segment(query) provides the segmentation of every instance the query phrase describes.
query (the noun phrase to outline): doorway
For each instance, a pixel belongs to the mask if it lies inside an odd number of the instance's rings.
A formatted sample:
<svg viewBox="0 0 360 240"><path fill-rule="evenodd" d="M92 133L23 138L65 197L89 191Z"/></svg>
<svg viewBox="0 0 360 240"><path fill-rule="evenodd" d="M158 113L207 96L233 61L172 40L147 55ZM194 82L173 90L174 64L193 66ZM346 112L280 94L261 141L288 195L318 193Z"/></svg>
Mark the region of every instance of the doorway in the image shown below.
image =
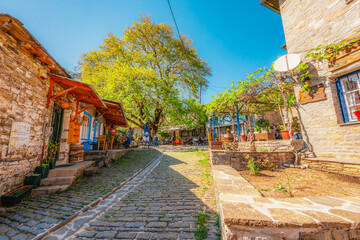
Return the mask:
<svg viewBox="0 0 360 240"><path fill-rule="evenodd" d="M50 138L52 141L60 143L62 130L63 121L64 109L60 107L57 103L54 103L51 126L52 128L52 134ZM58 151L55 157L55 161L57 161L59 157L59 152L61 151Z"/></svg>

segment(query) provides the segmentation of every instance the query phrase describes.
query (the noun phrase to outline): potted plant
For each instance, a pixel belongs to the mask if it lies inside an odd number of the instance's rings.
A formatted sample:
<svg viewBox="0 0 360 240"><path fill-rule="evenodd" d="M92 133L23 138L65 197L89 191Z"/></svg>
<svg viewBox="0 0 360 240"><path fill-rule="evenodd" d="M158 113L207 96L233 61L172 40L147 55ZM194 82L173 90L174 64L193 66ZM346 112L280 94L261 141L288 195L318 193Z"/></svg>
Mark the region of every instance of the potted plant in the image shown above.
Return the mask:
<svg viewBox="0 0 360 240"><path fill-rule="evenodd" d="M23 184L28 185L33 185L35 189L36 188L40 186L41 176L41 174L38 174L34 173L34 174L26 176L25 179L25 183Z"/></svg>
<svg viewBox="0 0 360 240"><path fill-rule="evenodd" d="M69 108L71 101L69 98L68 100L67 93L61 97L60 102L60 106L65 109Z"/></svg>
<svg viewBox="0 0 360 240"><path fill-rule="evenodd" d="M25 198L27 198L30 196L33 186L31 185L26 185L14 189L7 193L1 196L1 205L6 207L10 207L14 206L19 203Z"/></svg>
<svg viewBox="0 0 360 240"><path fill-rule="evenodd" d="M41 177L42 179L47 177L49 172L49 165L45 163L42 163L42 165L35 168L35 173L37 174L41 174Z"/></svg>
<svg viewBox="0 0 360 240"><path fill-rule="evenodd" d="M355 109L354 113L356 116L359 122L360 120L360 106L356 106Z"/></svg>
<svg viewBox="0 0 360 240"><path fill-rule="evenodd" d="M284 140L289 140L290 138L290 134L288 129L287 131L283 125L281 125L280 128L281 135ZM293 137L294 135L295 130L293 129L291 131Z"/></svg>
<svg viewBox="0 0 360 240"><path fill-rule="evenodd" d="M246 142L247 140L247 135L240 135L241 142Z"/></svg>
<svg viewBox="0 0 360 240"><path fill-rule="evenodd" d="M49 169L53 169L55 168L56 160L55 160L59 147L59 143L55 141L51 140L49 140L45 148L43 148L47 150L46 151L43 163L47 164L49 165Z"/></svg>

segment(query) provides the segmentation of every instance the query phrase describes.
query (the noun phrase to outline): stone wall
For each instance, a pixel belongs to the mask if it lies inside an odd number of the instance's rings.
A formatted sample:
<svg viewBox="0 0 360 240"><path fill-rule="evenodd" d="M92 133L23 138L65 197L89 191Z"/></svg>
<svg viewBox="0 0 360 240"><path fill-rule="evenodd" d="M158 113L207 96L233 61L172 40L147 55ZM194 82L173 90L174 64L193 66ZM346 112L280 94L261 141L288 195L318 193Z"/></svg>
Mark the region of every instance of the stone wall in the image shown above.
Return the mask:
<svg viewBox="0 0 360 240"><path fill-rule="evenodd" d="M317 160L303 159L301 159L301 164L308 164L311 168L324 171L336 173L344 174L352 176L360 177L360 164L342 162L326 161L321 160L321 161Z"/></svg>
<svg viewBox="0 0 360 240"><path fill-rule="evenodd" d="M299 106L299 119L302 125L302 131L305 140L319 158L337 158L356 159L360 160L360 123L353 125L343 123L335 82L335 78L360 69L360 61L354 63L347 67L338 70L334 72L329 72L327 60L320 62L311 62L310 65L311 72L314 76L309 85L315 85L318 83L323 83L325 87L325 92L327 99L322 101L304 104ZM356 33L360 28L360 1L352 1L348 4L343 0L313 0L309 1L293 0L280 0L280 8L286 40L287 49L289 53L299 53L305 62L310 61L304 57L309 50L325 42L328 44L336 44ZM296 88L296 94L298 99L299 88Z"/></svg>
<svg viewBox="0 0 360 240"><path fill-rule="evenodd" d="M244 152L232 151L212 150L210 153L211 160L213 165L229 165L235 169L241 171L239 170L244 170L248 169L247 167L248 159L246 159L246 156L252 157L255 160L262 160L267 159L271 163L277 166L284 164L293 164L295 158L293 152Z"/></svg>
<svg viewBox="0 0 360 240"><path fill-rule="evenodd" d="M274 150L278 152L281 151L288 151L291 149L290 146L290 141L288 140L272 140L268 141L256 141L255 144L257 151L263 150L274 151ZM238 145L238 151L248 151L250 148L250 142L239 142ZM302 140L295 140L294 139L293 144L296 148L297 149L302 149L304 146L304 141Z"/></svg>
<svg viewBox="0 0 360 240"><path fill-rule="evenodd" d="M45 137L45 128L50 126L52 110L46 108L49 85L49 80L43 80L38 77L40 69L48 71L48 69L42 65L30 54L23 50L15 40L7 35L0 31L0 133L0 195L17 186L22 185L26 174L33 172L34 168L39 165L39 157L41 156L43 141ZM29 124L31 128L29 142L25 152L17 155L8 155L8 149L10 137L10 133L13 122L21 122ZM66 147L67 134L63 134L62 143L60 150L60 157L64 158L68 157L68 150ZM55 94L61 89L57 88L54 92ZM64 129L66 130L66 125L64 122ZM64 118L68 117L67 113Z"/></svg>

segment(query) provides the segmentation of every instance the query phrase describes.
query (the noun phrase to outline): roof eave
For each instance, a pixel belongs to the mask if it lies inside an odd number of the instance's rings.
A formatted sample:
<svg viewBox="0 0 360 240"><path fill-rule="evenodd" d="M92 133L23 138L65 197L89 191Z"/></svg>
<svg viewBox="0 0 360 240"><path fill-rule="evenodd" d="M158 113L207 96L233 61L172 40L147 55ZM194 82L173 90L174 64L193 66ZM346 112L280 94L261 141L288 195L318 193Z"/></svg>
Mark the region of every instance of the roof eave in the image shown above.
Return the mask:
<svg viewBox="0 0 360 240"><path fill-rule="evenodd" d="M281 15L280 10L268 4L267 0L260 0L260 4L269 9Z"/></svg>

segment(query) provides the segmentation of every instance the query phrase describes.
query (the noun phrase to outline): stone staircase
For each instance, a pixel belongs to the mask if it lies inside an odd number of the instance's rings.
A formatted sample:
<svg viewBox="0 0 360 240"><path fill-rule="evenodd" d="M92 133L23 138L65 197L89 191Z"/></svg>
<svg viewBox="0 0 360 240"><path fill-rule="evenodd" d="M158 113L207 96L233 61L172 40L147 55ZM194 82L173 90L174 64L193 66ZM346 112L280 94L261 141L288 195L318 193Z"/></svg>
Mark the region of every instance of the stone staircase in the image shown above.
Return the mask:
<svg viewBox="0 0 360 240"><path fill-rule="evenodd" d="M107 154L107 151L101 150L93 150L91 151L86 151L84 154L84 160L87 161L95 161L97 163L105 159Z"/></svg>
<svg viewBox="0 0 360 240"><path fill-rule="evenodd" d="M96 161L86 161L79 163L73 164L59 165L54 169L49 171L49 174L47 178L41 180L40 186L32 191L32 195L35 196L41 195L45 195L59 191L63 191L70 187L78 177L82 176L85 170L94 166Z"/></svg>

